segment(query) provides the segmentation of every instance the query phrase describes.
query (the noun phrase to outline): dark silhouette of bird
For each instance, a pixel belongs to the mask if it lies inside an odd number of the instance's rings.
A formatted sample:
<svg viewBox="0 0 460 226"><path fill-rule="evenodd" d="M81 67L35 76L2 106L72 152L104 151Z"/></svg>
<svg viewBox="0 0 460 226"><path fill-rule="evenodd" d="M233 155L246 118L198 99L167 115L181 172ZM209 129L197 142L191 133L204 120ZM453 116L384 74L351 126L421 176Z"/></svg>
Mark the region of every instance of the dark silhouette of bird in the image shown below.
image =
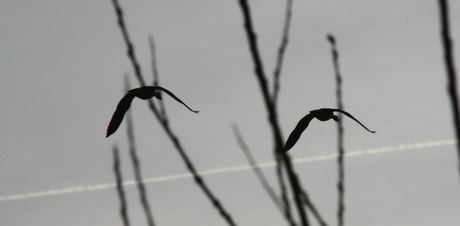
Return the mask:
<svg viewBox="0 0 460 226"><path fill-rule="evenodd" d="M290 134L285 144L284 149L285 152L289 151L295 144L299 139L301 135L308 126L311 120L315 118L321 121L327 121L331 119L335 121L339 121L338 117L333 112L338 112L344 114L358 123L364 128L371 133L375 133L377 131L372 131L370 130L354 117L346 111L339 109L322 108L316 110L310 111L310 113L302 118L298 123L294 130Z"/></svg>
<svg viewBox="0 0 460 226"><path fill-rule="evenodd" d="M170 91L162 87L158 86L144 86L139 88L129 90L125 96L120 100L109 124L107 130L106 137L108 137L114 133L118 128L123 120L125 114L129 109L134 98L137 97L141 99L146 100L154 97L162 101L162 98L159 91L163 91L174 99L178 102L182 104L191 111L197 114L199 111L193 110L189 107L182 101Z"/></svg>

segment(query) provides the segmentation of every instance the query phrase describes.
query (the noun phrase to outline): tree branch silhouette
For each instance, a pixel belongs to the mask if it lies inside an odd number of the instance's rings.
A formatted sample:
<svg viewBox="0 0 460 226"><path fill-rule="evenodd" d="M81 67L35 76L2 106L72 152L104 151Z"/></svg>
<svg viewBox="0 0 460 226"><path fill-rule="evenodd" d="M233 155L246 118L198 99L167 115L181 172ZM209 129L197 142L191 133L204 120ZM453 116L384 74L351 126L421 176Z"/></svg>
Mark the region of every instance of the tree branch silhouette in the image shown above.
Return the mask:
<svg viewBox="0 0 460 226"><path fill-rule="evenodd" d="M456 72L455 68L454 59L454 52L452 42L450 35L449 10L448 1L446 0L439 0L440 15L441 27L441 36L443 48L444 55L444 59L448 81L448 92L450 97L454 122L454 127L457 139L457 141L460 141L460 109L458 101L458 93ZM460 174L460 142L457 142L457 153L459 160L459 164L458 168Z"/></svg>
<svg viewBox="0 0 460 226"><path fill-rule="evenodd" d="M286 214L285 208L286 208L278 197L275 192L270 185L264 175L254 158L250 150L244 141L242 136L236 124L233 124L232 127L236 140L240 147L243 151L248 162L258 178L262 186L277 207L286 219L290 224L291 226L295 226L296 225L291 216Z"/></svg>
<svg viewBox="0 0 460 226"><path fill-rule="evenodd" d="M169 125L169 121L166 116L162 117L151 99L148 103L150 108L157 119L170 140L172 141L173 145L178 152L185 164L188 170L193 176L196 183L201 190L205 193L206 197L210 200L214 207L219 213L226 222L230 225L236 225L229 213L225 209L216 196L213 194L195 168L195 167L185 151L176 135L173 132ZM134 53L134 49L129 38L128 32L124 22L122 10L117 0L112 0L115 10L118 22L119 27L123 35L125 43L128 49L128 56L133 65L136 77L141 85L144 86L146 85L141 72L139 64L138 64Z"/></svg>
<svg viewBox="0 0 460 226"><path fill-rule="evenodd" d="M313 203L310 199L307 193L305 192L302 193L302 198L305 204L310 210L311 211L313 216L317 219L318 223L322 226L327 226L327 224L323 217L321 216L319 212L313 204Z"/></svg>
<svg viewBox="0 0 460 226"><path fill-rule="evenodd" d="M253 59L255 74L262 92L263 99L268 113L268 119L273 133L275 144L274 152L277 160L282 159L278 164L283 163L286 168L294 199L302 225L309 225L306 212L303 207L301 196L303 190L296 174L293 169L292 163L290 157L287 153L283 153L283 141L281 131L279 127L278 119L275 106L274 107L273 100L269 93L268 86L262 63L257 45L257 39L252 25L252 21L249 6L246 0L239 0L240 7L242 11L245 31L248 40L250 52ZM282 194L286 206L288 205L286 195ZM279 169L278 173L279 178L281 174ZM284 181L280 178L280 184ZM291 213L285 213L289 215Z"/></svg>
<svg viewBox="0 0 460 226"><path fill-rule="evenodd" d="M158 67L156 61L155 46L153 38L153 35L149 35L149 44L151 52L151 62L153 81L153 85L155 86L159 86L159 82ZM161 114L160 115L161 120L166 120L165 117L167 117L165 106L163 101L159 101L159 106ZM161 98L161 92L159 95L160 95Z"/></svg>
<svg viewBox="0 0 460 226"><path fill-rule="evenodd" d="M116 179L116 184L117 192L120 202L120 215L122 219L123 223L124 226L128 226L130 225L128 217L127 208L127 204L123 187L123 183L122 176L120 168L119 151L117 146L113 146L113 161L114 163L113 168Z"/></svg>
<svg viewBox="0 0 460 226"><path fill-rule="evenodd" d="M276 66L274 72L274 77L273 100L274 105L276 106L279 90L279 81L284 57L284 53L288 43L288 37L291 19L292 12L292 8L293 0L287 0L286 11L285 21L283 31L281 44L280 45L278 51L277 61Z"/></svg>
<svg viewBox="0 0 460 226"><path fill-rule="evenodd" d="M344 143L343 139L344 131L342 120L342 114L339 114L337 126L338 130L338 181L337 185L338 191L338 208L337 212L338 220L338 226L344 226L344 220L345 204L344 200L345 186L345 176L344 147ZM342 95L342 80L340 72L339 64L338 59L338 53L334 36L329 34L327 37L331 45L332 49L332 58L334 67L336 82L336 93L337 105L339 110L343 110Z"/></svg>
<svg viewBox="0 0 460 226"><path fill-rule="evenodd" d="M129 149L130 157L132 162L136 183L139 191L139 195L140 201L142 206L149 226L153 226L155 225L152 212L151 213L151 208L147 198L147 194L143 180L141 170L139 158L136 150L134 133L133 128L132 117L130 111L127 114L127 134L129 145ZM125 77L125 89L128 90L129 86L128 77Z"/></svg>

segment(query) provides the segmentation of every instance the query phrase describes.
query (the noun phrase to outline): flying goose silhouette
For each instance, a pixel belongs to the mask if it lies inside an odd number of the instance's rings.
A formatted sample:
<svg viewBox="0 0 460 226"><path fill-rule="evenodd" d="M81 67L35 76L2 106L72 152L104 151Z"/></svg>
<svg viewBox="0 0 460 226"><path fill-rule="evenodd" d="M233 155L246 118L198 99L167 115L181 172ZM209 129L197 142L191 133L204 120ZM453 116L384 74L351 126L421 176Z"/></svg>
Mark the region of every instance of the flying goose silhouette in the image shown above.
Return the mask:
<svg viewBox="0 0 460 226"><path fill-rule="evenodd" d="M300 120L295 128L291 133L288 138L285 144L284 149L285 152L289 151L295 144L299 139L301 135L308 126L310 122L314 117L321 121L327 121L331 119L335 121L339 120L337 116L332 113L337 112L344 114L358 123L364 128L371 133L375 133L377 131L372 131L370 130L354 117L346 111L339 109L322 108L320 109L310 111L310 113L305 116Z"/></svg>
<svg viewBox="0 0 460 226"><path fill-rule="evenodd" d="M129 109L134 98L137 97L141 99L146 100L154 97L160 100L162 100L160 93L157 91L163 91L174 99L178 102L182 104L191 111L197 114L199 111L193 110L189 107L182 101L170 91L162 87L158 86L144 86L139 88L129 90L125 96L120 100L109 124L107 130L106 137L108 137L116 131L120 125L123 119L125 114Z"/></svg>

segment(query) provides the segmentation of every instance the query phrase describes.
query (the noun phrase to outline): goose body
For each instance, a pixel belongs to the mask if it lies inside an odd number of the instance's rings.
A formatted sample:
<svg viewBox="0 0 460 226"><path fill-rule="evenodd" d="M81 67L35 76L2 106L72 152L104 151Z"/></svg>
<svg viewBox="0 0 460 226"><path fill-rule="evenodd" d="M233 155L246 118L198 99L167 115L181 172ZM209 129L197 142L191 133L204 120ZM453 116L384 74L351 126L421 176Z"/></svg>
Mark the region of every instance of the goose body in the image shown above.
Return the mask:
<svg viewBox="0 0 460 226"><path fill-rule="evenodd" d="M108 137L114 133L118 128L122 122L125 114L129 109L134 98L137 97L144 100L150 99L154 97L158 99L162 100L161 96L159 92L160 91L164 92L183 105L191 111L198 114L198 111L193 110L189 107L182 101L170 91L162 87L158 86L144 86L138 88L129 90L125 96L120 100L109 124L107 130L106 137Z"/></svg>
<svg viewBox="0 0 460 226"><path fill-rule="evenodd" d="M284 149L285 152L289 151L293 147L307 127L312 119L316 118L321 121L327 121L331 119L338 122L338 117L333 113L337 112L341 113L347 116L355 121L368 131L374 133L377 131L371 131L366 127L359 121L349 113L340 109L322 108L321 109L313 110L308 114L301 119L296 126L289 136L285 144Z"/></svg>

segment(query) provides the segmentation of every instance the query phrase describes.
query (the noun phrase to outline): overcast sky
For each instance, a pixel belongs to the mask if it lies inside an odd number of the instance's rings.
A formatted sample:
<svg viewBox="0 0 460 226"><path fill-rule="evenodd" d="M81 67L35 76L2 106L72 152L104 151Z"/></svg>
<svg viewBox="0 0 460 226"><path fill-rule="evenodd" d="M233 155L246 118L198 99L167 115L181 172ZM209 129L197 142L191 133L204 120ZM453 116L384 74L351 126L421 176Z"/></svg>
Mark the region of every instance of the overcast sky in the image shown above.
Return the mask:
<svg viewBox="0 0 460 226"><path fill-rule="evenodd" d="M111 1L62 1L50 0L34 1L2 0L0 8L0 225L123 225L119 215L119 201L114 188L36 198L8 199L14 195L115 182L112 170L112 147L118 144L121 154L124 180L134 179L127 147L125 121L114 135L105 139L106 127L123 93L123 74L129 73L132 86L139 86L128 58ZM330 33L336 37L343 80L344 108L377 134L368 133L353 121L345 119L345 152L395 146L403 144L453 139L452 116L446 89L446 78L440 40L438 1L294 1L292 22L281 80L279 115L283 136L287 137L298 121L311 110L324 107L336 108L334 75L329 44L325 36ZM230 125L236 123L259 163L273 161L271 134L260 90L254 74L238 1L120 1L142 71L148 83L152 83L148 34L155 38L160 84L172 91L192 108L200 110L200 114L193 114L169 97L163 97L173 128L199 171L246 165L246 160L233 135ZM441 146L352 157L346 159L346 225L456 225L460 220L460 189L457 155L453 144L445 144ZM261 187L251 170L205 176L205 180L238 225L285 225L283 218ZM226 225L212 205L190 178L146 184L155 222L159 225ZM144 102L138 99L131 106L138 150L144 179L187 173L183 162ZM295 164L305 188L330 226L336 224L337 166L335 159ZM271 79L284 20L285 2L258 0L250 3L265 70ZM290 153L294 159L336 154L336 123L313 121ZM132 225L146 225L135 186L127 186L129 215ZM460 1L449 1L457 68L459 72ZM277 189L273 167L263 170Z"/></svg>

